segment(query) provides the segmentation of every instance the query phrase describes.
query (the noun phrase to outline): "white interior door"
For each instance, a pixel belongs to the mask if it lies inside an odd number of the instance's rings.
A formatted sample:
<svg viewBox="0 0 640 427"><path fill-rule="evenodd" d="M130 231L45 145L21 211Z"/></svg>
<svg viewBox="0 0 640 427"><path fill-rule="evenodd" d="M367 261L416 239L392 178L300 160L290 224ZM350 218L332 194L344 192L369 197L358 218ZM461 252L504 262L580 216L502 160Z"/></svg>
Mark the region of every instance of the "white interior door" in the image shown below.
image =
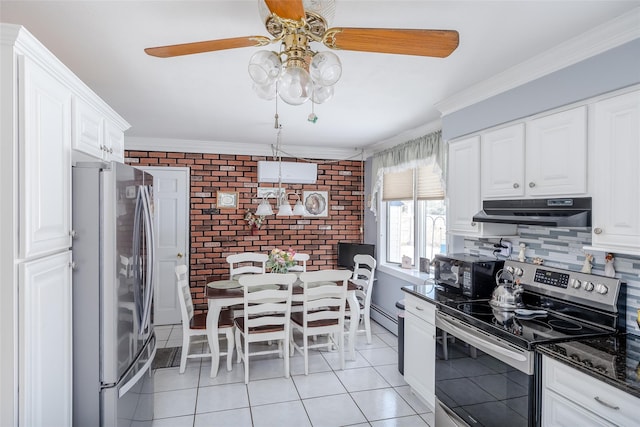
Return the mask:
<svg viewBox="0 0 640 427"><path fill-rule="evenodd" d="M158 325L175 324L181 323L181 317L176 285L175 266L179 264L189 265L188 253L189 249L189 214L190 170L186 167L143 167L142 169L152 174L154 178L153 188L154 208L154 219L156 250L155 270L156 274L156 285L154 299L154 323Z"/></svg>

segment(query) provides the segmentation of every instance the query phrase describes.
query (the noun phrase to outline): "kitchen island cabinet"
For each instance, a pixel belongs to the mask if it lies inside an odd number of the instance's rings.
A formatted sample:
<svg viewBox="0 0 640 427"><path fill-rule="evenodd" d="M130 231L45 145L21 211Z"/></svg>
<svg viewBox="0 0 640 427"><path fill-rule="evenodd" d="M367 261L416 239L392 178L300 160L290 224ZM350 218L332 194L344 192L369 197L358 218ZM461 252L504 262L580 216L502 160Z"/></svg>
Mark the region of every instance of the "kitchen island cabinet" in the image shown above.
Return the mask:
<svg viewBox="0 0 640 427"><path fill-rule="evenodd" d="M596 102L593 109L593 133L590 163L590 170L594 172L592 178L593 213L592 244L594 248L609 252L617 252L635 255L640 255L640 192L638 188L640 181L640 89Z"/></svg>

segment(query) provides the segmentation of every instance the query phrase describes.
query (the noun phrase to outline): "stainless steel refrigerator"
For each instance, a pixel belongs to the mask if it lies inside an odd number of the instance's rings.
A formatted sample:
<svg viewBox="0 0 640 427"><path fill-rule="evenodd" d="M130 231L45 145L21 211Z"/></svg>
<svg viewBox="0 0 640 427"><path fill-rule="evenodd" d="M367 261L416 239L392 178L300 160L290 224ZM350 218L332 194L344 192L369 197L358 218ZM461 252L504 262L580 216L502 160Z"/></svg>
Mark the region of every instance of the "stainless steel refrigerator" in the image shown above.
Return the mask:
<svg viewBox="0 0 640 427"><path fill-rule="evenodd" d="M153 381L151 365L156 352L156 342L152 322L153 280L153 233L152 176L138 169L118 163L78 163L73 169L73 257L75 264L73 277L73 426L150 426L153 415Z"/></svg>

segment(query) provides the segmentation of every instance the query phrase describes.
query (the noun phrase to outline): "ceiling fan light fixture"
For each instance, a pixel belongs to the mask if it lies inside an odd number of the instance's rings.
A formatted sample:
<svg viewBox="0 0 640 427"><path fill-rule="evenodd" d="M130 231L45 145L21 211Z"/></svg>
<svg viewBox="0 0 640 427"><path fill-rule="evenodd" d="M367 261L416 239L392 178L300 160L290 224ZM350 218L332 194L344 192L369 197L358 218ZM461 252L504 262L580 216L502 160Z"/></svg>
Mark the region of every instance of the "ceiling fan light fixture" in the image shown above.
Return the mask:
<svg viewBox="0 0 640 427"><path fill-rule="evenodd" d="M293 66L289 66L285 68L278 81L278 94L283 101L291 105L300 105L304 103L310 98L313 91L313 83L309 74L304 68Z"/></svg>
<svg viewBox="0 0 640 427"><path fill-rule="evenodd" d="M313 89L313 93L311 98L313 103L317 104L321 104L328 101L333 97L334 93L334 86L323 86L315 84Z"/></svg>
<svg viewBox="0 0 640 427"><path fill-rule="evenodd" d="M342 68L341 63L337 55L331 52L323 51L315 54L311 62L309 69L310 75L314 82L322 86L331 86L338 82L341 76Z"/></svg>
<svg viewBox="0 0 640 427"><path fill-rule="evenodd" d="M279 56L274 52L266 50L261 50L252 55L249 62L248 69L251 78L256 84L262 86L274 83L279 76L282 68L282 62Z"/></svg>
<svg viewBox="0 0 640 427"><path fill-rule="evenodd" d="M257 94L259 98L266 100L273 100L276 96L277 92L276 87L276 82L272 82L274 83L263 85L253 84L253 91Z"/></svg>

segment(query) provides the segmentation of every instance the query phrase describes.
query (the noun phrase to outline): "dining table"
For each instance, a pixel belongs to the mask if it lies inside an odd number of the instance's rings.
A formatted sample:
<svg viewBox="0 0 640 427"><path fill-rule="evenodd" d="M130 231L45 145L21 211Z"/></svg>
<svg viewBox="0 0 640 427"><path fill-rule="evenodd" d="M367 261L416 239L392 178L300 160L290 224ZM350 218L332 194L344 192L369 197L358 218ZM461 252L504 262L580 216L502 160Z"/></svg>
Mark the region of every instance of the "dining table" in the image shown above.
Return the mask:
<svg viewBox="0 0 640 427"><path fill-rule="evenodd" d="M220 351L218 335L218 325L221 309L244 303L244 291L237 279L225 279L219 276L211 276L207 279L206 296L208 300L208 312L206 321L208 334L208 341L211 348L212 360L210 377L216 377L218 372ZM347 356L349 360L355 360L355 343L357 330L360 317L360 306L356 294L359 286L348 280L347 303L350 318L348 335ZM292 293L292 302L303 302L303 285L299 279L293 284Z"/></svg>

